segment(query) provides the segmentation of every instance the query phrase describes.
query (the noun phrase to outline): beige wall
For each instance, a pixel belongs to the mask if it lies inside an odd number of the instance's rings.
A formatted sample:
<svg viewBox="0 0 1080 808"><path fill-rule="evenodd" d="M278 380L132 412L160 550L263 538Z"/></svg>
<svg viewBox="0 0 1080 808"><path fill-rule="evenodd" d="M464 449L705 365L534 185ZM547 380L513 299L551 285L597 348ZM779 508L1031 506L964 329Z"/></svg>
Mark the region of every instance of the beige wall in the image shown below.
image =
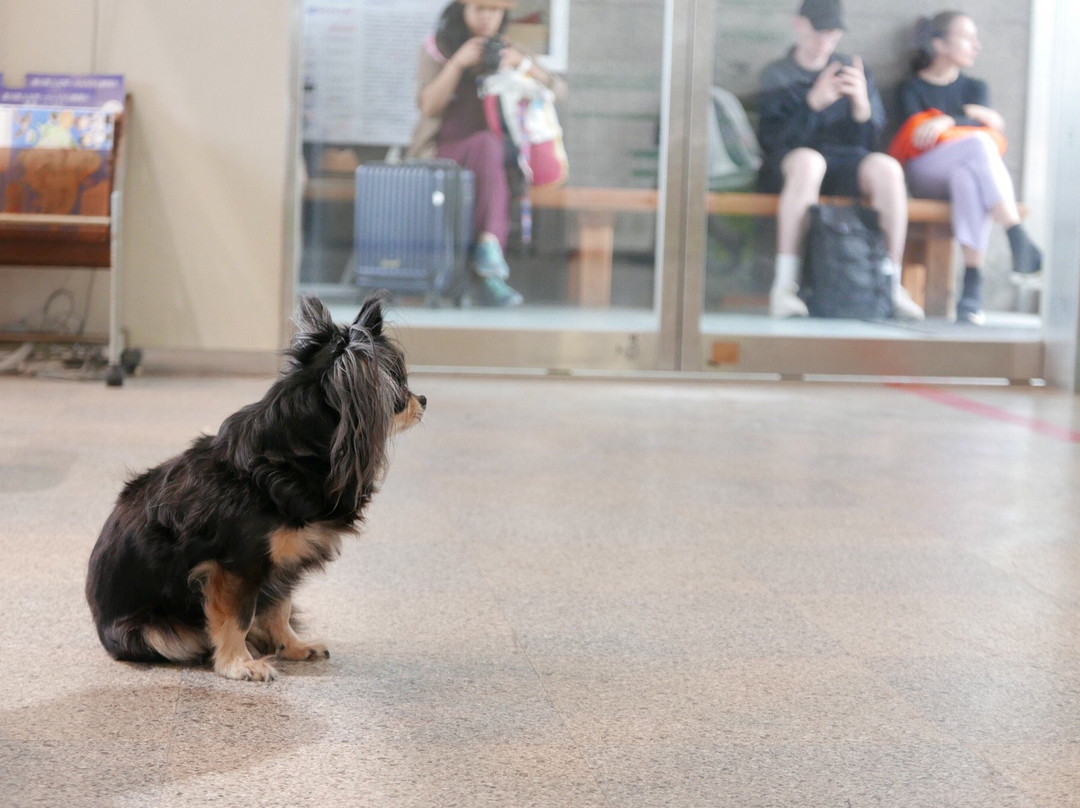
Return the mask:
<svg viewBox="0 0 1080 808"><path fill-rule="evenodd" d="M291 85L294 0L94 0L0 0L0 67L8 84L19 83L26 71L123 73L134 100L125 201L124 318L133 346L173 350L273 351L281 346L292 267L292 207L289 167L295 164L295 118ZM82 305L86 287L85 274L4 269L0 277L0 323L38 314L51 291L66 283ZM104 277L95 290L90 329L104 330L107 312Z"/></svg>

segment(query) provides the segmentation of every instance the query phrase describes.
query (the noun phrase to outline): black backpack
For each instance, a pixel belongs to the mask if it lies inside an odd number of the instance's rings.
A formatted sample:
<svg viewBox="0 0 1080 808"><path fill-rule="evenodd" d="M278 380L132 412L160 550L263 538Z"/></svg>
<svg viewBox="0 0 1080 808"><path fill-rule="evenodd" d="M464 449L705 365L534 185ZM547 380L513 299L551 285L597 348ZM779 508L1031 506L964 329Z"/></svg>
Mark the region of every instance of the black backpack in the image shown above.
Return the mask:
<svg viewBox="0 0 1080 808"><path fill-rule="evenodd" d="M888 254L876 211L856 203L851 205L815 205L810 208L800 291L812 317L861 319L886 319L892 317L892 280L882 268Z"/></svg>

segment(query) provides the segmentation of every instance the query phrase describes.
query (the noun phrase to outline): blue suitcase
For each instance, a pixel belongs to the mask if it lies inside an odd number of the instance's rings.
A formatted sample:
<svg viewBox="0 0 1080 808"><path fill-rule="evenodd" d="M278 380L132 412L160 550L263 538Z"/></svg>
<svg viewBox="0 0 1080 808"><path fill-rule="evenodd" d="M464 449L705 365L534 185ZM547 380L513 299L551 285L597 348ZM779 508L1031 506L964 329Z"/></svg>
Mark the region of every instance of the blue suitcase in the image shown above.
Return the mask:
<svg viewBox="0 0 1080 808"><path fill-rule="evenodd" d="M460 301L467 290L466 264L472 233L474 198L474 175L449 159L398 163L369 163L359 166L356 171L354 246L351 268L355 284L365 290L385 290L396 295L423 295L429 305L437 305L444 296Z"/></svg>

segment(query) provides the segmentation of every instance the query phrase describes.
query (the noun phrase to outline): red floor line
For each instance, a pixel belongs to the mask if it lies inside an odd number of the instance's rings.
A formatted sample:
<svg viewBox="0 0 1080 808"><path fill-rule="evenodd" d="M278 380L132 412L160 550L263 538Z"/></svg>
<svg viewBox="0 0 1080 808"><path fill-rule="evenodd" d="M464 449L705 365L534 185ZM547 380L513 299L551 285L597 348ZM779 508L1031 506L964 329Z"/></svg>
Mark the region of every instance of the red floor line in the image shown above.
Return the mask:
<svg viewBox="0 0 1080 808"><path fill-rule="evenodd" d="M1040 419L1018 415L998 407L978 402L966 397L937 388L924 385L890 384L888 386L905 391L931 401L984 418L991 419L1020 426L1042 435L1065 442L1080 443L1080 431L1074 429L1053 424Z"/></svg>

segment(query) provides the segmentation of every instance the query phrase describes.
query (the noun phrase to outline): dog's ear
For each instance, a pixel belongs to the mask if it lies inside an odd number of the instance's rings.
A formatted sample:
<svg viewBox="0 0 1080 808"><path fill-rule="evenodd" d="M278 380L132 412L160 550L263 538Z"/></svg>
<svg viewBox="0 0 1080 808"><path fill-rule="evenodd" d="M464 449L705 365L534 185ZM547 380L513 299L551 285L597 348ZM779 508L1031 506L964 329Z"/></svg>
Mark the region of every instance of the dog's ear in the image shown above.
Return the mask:
<svg viewBox="0 0 1080 808"><path fill-rule="evenodd" d="M353 326L367 331L376 338L382 335L383 327L383 312L382 307L383 297L377 294L366 298L359 313L354 321Z"/></svg>
<svg viewBox="0 0 1080 808"><path fill-rule="evenodd" d="M302 352L307 348L326 344L336 334L336 329L329 311L319 298L314 296L303 296L300 301L295 319L296 331L293 337L291 346L294 352Z"/></svg>
<svg viewBox="0 0 1080 808"><path fill-rule="evenodd" d="M330 316L330 312L319 298L311 294L300 298L300 305L296 313L296 335L293 340L302 339L306 341L313 338L318 338L334 331L334 319Z"/></svg>
<svg viewBox="0 0 1080 808"><path fill-rule="evenodd" d="M303 296L300 300L296 320L298 331L321 331L333 325L332 318L329 311L320 299L315 296Z"/></svg>

